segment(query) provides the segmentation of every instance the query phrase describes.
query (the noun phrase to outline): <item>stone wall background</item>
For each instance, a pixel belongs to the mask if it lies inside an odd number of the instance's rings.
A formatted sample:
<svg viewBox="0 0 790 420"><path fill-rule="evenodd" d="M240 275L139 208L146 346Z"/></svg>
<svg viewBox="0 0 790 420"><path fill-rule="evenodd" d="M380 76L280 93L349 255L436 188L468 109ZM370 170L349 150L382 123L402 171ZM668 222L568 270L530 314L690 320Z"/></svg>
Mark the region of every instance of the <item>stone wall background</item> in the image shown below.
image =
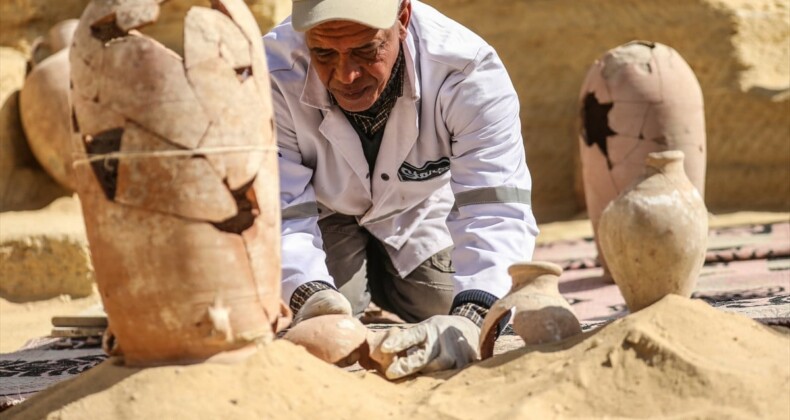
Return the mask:
<svg viewBox="0 0 790 420"><path fill-rule="evenodd" d="M429 4L478 33L497 49L511 75L522 104L521 116L528 161L533 178L533 202L538 222L546 222L572 217L585 208L578 159L577 123L579 90L588 67L607 50L634 39L654 41L671 46L683 56L697 75L705 97L708 150L706 203L713 212L737 210L786 210L790 208L790 3L786 0L493 0L427 0Z"/></svg>

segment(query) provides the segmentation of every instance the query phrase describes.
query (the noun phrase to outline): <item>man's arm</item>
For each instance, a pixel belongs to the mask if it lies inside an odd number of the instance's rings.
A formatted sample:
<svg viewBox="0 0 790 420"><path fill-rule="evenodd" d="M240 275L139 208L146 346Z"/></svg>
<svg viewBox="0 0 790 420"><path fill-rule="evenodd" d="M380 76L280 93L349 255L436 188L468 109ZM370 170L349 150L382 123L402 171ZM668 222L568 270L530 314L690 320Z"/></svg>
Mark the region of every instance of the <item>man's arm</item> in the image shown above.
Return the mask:
<svg viewBox="0 0 790 420"><path fill-rule="evenodd" d="M501 297L509 291L511 282L506 270L512 263L531 259L538 231L530 201L532 182L526 165L519 114L519 103L515 90L503 65L491 47L485 46L479 51L478 56L464 71L449 78L440 98L447 126L452 134L451 186L456 198L456 204L447 221L454 244L453 261L456 268L456 296L454 307L470 301L489 308L491 299Z"/></svg>
<svg viewBox="0 0 790 420"><path fill-rule="evenodd" d="M281 207L282 211L282 298L290 307L295 314L294 323L315 316L333 313L351 314L351 307L347 300L336 291L332 277L328 273L325 254L318 224L318 209L311 181L313 173L312 169L302 164L302 157L297 143L293 120L287 102L274 77L272 77L272 93L277 133Z"/></svg>
<svg viewBox="0 0 790 420"><path fill-rule="evenodd" d="M383 353L397 354L406 351L405 357L395 356L385 373L388 378L395 379L417 373L462 367L478 358L479 337L482 320L495 300L508 292L512 283L506 269L514 262L531 259L538 230L532 213L530 199L531 181L526 165L520 125L518 98L503 65L491 47L486 46L480 50L476 59L462 71L449 77L439 98L445 122L452 135L451 184L457 203L446 221L454 242L453 263L456 267L454 300L450 316L434 316L416 326L388 336L379 347Z"/></svg>

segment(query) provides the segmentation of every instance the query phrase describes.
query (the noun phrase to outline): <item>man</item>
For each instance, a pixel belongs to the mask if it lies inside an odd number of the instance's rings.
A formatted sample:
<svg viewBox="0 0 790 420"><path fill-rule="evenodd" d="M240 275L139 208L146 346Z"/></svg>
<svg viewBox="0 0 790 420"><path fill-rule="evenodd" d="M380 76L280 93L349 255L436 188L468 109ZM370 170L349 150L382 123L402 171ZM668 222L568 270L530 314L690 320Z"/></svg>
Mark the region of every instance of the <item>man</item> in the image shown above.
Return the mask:
<svg viewBox="0 0 790 420"><path fill-rule="evenodd" d="M462 367L476 358L481 322L491 304L509 290L511 282L506 270L511 263L531 259L537 229L530 205L531 180L525 163L517 95L495 50L472 32L416 0L293 0L293 16L264 37L272 85L278 137L282 211L283 297L295 313L294 322L329 313L361 314L371 300L416 326L389 335L378 350L398 354L385 373L390 380L415 373Z"/></svg>

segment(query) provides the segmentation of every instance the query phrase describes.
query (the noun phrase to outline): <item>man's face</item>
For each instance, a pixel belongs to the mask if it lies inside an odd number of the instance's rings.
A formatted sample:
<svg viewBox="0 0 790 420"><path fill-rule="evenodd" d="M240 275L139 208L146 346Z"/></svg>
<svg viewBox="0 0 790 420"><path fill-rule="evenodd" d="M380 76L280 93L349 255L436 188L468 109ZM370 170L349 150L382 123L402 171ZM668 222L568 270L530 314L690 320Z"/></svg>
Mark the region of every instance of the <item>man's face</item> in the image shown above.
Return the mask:
<svg viewBox="0 0 790 420"><path fill-rule="evenodd" d="M340 107L347 111L358 112L369 109L376 101L386 86L399 52L400 41L405 39L410 9L406 8L392 28L385 30L368 27L351 21L331 21L315 26L306 32L306 42L311 54L312 64L325 87L332 93Z"/></svg>

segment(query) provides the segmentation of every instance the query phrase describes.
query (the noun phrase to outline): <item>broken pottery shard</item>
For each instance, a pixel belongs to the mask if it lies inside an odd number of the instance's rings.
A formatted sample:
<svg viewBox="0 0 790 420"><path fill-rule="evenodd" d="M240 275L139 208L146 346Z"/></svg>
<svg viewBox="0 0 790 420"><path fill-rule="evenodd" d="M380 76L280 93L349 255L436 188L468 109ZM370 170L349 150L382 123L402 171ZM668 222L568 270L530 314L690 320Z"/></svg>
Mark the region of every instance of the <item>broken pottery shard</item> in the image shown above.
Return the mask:
<svg viewBox="0 0 790 420"><path fill-rule="evenodd" d="M125 126L125 118L121 115L108 107L92 99L86 98L74 93L71 99L75 121L79 122L79 127L71 127L76 131L78 131L84 135L94 136L100 133Z"/></svg>
<svg viewBox="0 0 790 420"><path fill-rule="evenodd" d="M685 171L700 193L704 195L706 159L704 106L700 86L692 70L677 52L666 45L642 41L634 41L610 50L593 64L587 74L579 97L582 130L579 139L585 200L594 231L600 259L608 278L609 272L605 259L601 255L598 237L598 224L603 208L643 173L645 159L649 153L670 150L681 150L686 154Z"/></svg>
<svg viewBox="0 0 790 420"><path fill-rule="evenodd" d="M92 99L97 97L101 80L98 70L100 69L103 56L103 41L93 36L90 24L79 24L75 32L72 46L69 50L72 87L71 95ZM102 8L95 2L91 2L84 11L80 22L90 21L91 22L103 12L108 13L110 8Z"/></svg>
<svg viewBox="0 0 790 420"><path fill-rule="evenodd" d="M156 21L159 15L159 4L166 0L120 0L115 8L115 21L117 26L122 30L126 32L154 22Z"/></svg>
<svg viewBox="0 0 790 420"><path fill-rule="evenodd" d="M147 129L172 142L187 148L196 148L208 128L208 120L184 73L183 63L181 58L173 52L154 40L138 33L132 32L126 36L112 40L106 45L101 70L103 81L99 97L100 103L106 104L125 117L136 122Z"/></svg>
<svg viewBox="0 0 790 420"><path fill-rule="evenodd" d="M243 143L254 148L242 151L206 155L212 164L234 191L250 181L260 166L263 148L273 147L272 111L269 102L261 99L269 97L267 90L265 96L260 88L262 74L255 71L252 62L259 61L265 67L262 49L253 47L260 44L260 39L254 37L255 26L245 28L249 23L239 22L237 18L244 9L243 3L231 1L224 3L215 2L223 12L191 10L187 17L185 31L185 61L187 65L187 76L210 119L211 123L200 148L239 147ZM213 28L217 33L213 37L207 29ZM233 23L228 16L237 20Z"/></svg>
<svg viewBox="0 0 790 420"><path fill-rule="evenodd" d="M283 338L306 348L309 353L328 363L346 366L356 363L358 355L357 350L366 342L367 328L356 318L346 315L322 315L302 321L288 331ZM351 361L348 356L354 356Z"/></svg>
<svg viewBox="0 0 790 420"><path fill-rule="evenodd" d="M191 219L221 222L237 214L237 205L230 192L205 158L193 156L160 157L152 156L123 159L119 161L115 201L135 207L174 215ZM120 152L124 153L173 151L177 149L152 133L133 123L127 123L121 141Z"/></svg>
<svg viewBox="0 0 790 420"><path fill-rule="evenodd" d="M29 147L38 161L47 172L51 176L61 185L73 191L76 187L72 175L72 161L71 128L70 124L71 112L69 105L69 68L68 51L64 50L56 53L35 66L28 76L20 93L20 103L19 112Z"/></svg>
<svg viewBox="0 0 790 420"><path fill-rule="evenodd" d="M480 337L480 352L482 360L492 356L497 326L502 319L511 309L516 308L513 323L514 331L529 345L543 344L559 341L582 332L580 324L571 307L558 290L558 278L563 270L555 264L546 262L526 262L512 265L508 270L513 280L513 286L508 294L494 303L485 318Z"/></svg>
<svg viewBox="0 0 790 420"><path fill-rule="evenodd" d="M241 83L234 72L223 59L215 58L206 60L187 70L188 76L200 101L211 116L211 124L200 148L236 147L247 146L246 150L231 151L219 154L208 154L207 156L222 177L226 178L231 189L237 189L251 180L259 169L266 137L273 134L267 130L268 121L265 117L265 108L259 94L250 80Z"/></svg>
<svg viewBox="0 0 790 420"><path fill-rule="evenodd" d="M215 10L200 8L191 8L185 18L184 39L184 54L185 64L187 69L208 59L222 58L231 69L242 69L251 67L250 48L250 42L235 23L226 15Z"/></svg>
<svg viewBox="0 0 790 420"><path fill-rule="evenodd" d="M264 49L262 38L259 31L257 23L252 15L247 12L245 3L241 0L211 0L214 7L231 17L239 26L250 42L250 47L252 63L252 74L256 77L252 78L262 98L269 98L271 95L271 87L266 78L260 77L265 74L269 73L263 53ZM266 108L269 110L265 116L260 116L264 120L270 120L272 114L270 105ZM272 145L274 140L272 137Z"/></svg>
<svg viewBox="0 0 790 420"><path fill-rule="evenodd" d="M240 28L248 40L252 43L257 43L262 46L262 39L260 35L260 30L254 17L250 12L243 0L211 0L212 8L221 12L231 18L236 25Z"/></svg>
<svg viewBox="0 0 790 420"><path fill-rule="evenodd" d="M702 197L686 176L683 167L683 152L674 150L651 154L647 157L645 174L605 208L600 218L599 233L601 249L607 261L613 277L631 312L635 312L659 300L670 293L689 297L693 291L705 258L708 231L707 212Z"/></svg>
<svg viewBox="0 0 790 420"><path fill-rule="evenodd" d="M653 51L656 44L645 42L631 42L610 51L602 57L601 75L604 79L612 102L640 102L657 103L662 101L663 95L660 77L660 70ZM640 80L638 87L634 88L634 80Z"/></svg>
<svg viewBox="0 0 790 420"><path fill-rule="evenodd" d="M205 40L222 40L211 59L202 60L193 82L188 79L182 58L156 41L131 29L157 17L152 12L161 1L94 0L86 9L77 30L70 61L80 74L73 78L73 142L82 158L75 171L99 288L117 344L108 348L121 349L126 365L150 365L206 361L251 348L254 342L273 340L274 332L290 322L290 312L280 299L279 220L276 155L260 145L274 146L273 131L260 128L271 124L271 99L261 95L254 82L269 84L266 71L254 76L247 68L238 73L232 63L244 63L245 52L223 45L231 38L226 15L197 11L193 15L224 19L224 31L213 25L200 29ZM216 126L214 141L203 141L210 125ZM245 51L263 60L263 49ZM217 89L224 89L231 97L219 98ZM234 11L241 16L250 11L238 8ZM236 54L231 63L221 58Z"/></svg>

